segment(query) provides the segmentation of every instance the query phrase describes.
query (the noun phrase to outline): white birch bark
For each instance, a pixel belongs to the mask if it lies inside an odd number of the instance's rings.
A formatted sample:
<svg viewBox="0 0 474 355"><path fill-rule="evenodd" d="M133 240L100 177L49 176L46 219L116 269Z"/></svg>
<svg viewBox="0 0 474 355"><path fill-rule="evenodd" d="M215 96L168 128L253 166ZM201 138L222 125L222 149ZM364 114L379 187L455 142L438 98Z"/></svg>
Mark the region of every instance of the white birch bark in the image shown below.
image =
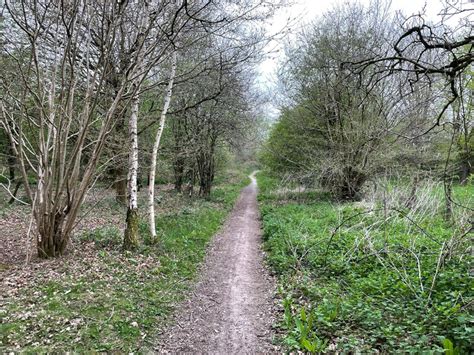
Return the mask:
<svg viewBox="0 0 474 355"><path fill-rule="evenodd" d="M148 194L149 199L148 201L149 223L150 232L153 240L156 238L155 218L154 199L155 183L156 169L157 157L162 134L166 120L166 116L171 100L177 62L177 55L175 50L172 54L172 63L170 77L165 96L163 108L160 117L159 126L157 130L153 147L152 154L150 171L149 178Z"/></svg>
<svg viewBox="0 0 474 355"><path fill-rule="evenodd" d="M127 206L126 227L124 233L124 238L123 249L133 249L138 246L138 189L137 185L138 165L138 122L139 102L140 88L147 71L143 71L135 80L132 87L131 110L129 122L129 144L130 144L127 180ZM136 61L138 73L144 69L145 49L144 45L146 24L146 18L144 15L141 19L140 30L137 36L138 52ZM145 1L144 6L145 13L148 14L148 3Z"/></svg>
<svg viewBox="0 0 474 355"><path fill-rule="evenodd" d="M131 100L131 112L129 120L129 158L127 182L127 191L128 195L127 204L126 227L124 233L123 249L135 249L138 245L138 193L137 184L138 162L138 136L137 132L139 104L139 89L138 86Z"/></svg>
<svg viewBox="0 0 474 355"><path fill-rule="evenodd" d="M131 101L131 114L129 122L129 137L130 147L129 160L128 183L129 203L128 208L131 210L135 210L138 208L137 195L137 184L138 162L138 143L137 126L138 120L139 100L139 96L138 91L133 97Z"/></svg>

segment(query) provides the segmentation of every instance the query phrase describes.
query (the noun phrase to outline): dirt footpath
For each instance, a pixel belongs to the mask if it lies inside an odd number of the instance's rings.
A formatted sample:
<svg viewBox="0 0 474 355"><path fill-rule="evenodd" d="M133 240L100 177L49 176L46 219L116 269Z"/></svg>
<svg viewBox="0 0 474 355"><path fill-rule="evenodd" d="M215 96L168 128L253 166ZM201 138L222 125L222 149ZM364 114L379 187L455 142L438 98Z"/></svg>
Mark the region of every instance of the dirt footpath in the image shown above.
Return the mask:
<svg viewBox="0 0 474 355"><path fill-rule="evenodd" d="M261 248L261 231L258 217L256 181L252 174L252 183L243 190L221 233L215 236L203 266L200 278L190 297L177 312L174 326L168 328L160 338L160 343L154 350L167 353L212 353L223 354L236 353L243 354L268 353L277 351L271 344L272 335L271 326L273 319L273 304L272 297L274 290L274 285L263 264L263 254Z"/></svg>

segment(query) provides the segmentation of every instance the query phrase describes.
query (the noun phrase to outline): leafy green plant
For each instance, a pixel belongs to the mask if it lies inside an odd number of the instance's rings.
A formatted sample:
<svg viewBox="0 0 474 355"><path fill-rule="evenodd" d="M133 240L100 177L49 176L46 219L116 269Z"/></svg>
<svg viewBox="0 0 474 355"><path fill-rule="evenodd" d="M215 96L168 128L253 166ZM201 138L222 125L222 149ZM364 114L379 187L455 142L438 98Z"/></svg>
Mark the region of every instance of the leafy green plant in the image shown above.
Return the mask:
<svg viewBox="0 0 474 355"><path fill-rule="evenodd" d="M308 317L304 307L302 307L300 313L300 317L295 319L296 326L299 332L299 341L302 348L312 353L320 352L324 351L327 346L327 340L323 340L318 337L313 330L313 314L314 313L310 312Z"/></svg>
<svg viewBox="0 0 474 355"><path fill-rule="evenodd" d="M460 353L459 348L455 347L454 346L452 342L452 341L447 338L444 338L442 342L444 350L446 355L459 355Z"/></svg>
<svg viewBox="0 0 474 355"><path fill-rule="evenodd" d="M324 351L327 347L328 341L318 337L314 328L314 313L309 310L309 315L303 306L299 311L293 314L295 306L291 297L287 297L283 300L284 316L284 326L289 332L285 340L286 343L292 348L302 349L310 353L319 353Z"/></svg>

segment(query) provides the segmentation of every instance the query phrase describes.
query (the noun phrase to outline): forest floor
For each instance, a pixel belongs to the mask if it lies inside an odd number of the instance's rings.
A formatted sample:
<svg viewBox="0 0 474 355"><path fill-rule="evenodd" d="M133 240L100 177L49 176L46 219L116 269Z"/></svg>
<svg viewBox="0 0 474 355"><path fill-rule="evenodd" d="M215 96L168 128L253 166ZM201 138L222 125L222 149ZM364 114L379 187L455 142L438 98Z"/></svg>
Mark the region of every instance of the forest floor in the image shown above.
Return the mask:
<svg viewBox="0 0 474 355"><path fill-rule="evenodd" d="M157 225L158 240L150 240L144 210L139 225L141 244L137 251L124 253L121 248L123 232L124 208L116 203L113 189L98 186L90 193L83 206L81 219L65 256L48 260L37 259L31 246L33 241L26 237L30 219L27 205L9 204L0 191L0 353L17 352L35 353L92 352L114 352L123 353L138 352L155 347L160 332L173 322L173 314L187 298L199 275L200 265L204 261L214 236L219 232L233 209L242 189L251 182L242 170L230 170L216 178L215 186L208 200L175 193L168 185L160 185L156 190ZM141 205L145 205L146 193L142 190L139 197ZM28 249L32 259L25 263Z"/></svg>
<svg viewBox="0 0 474 355"><path fill-rule="evenodd" d="M274 283L264 264L264 255L261 248L261 230L257 202L257 185L255 177L251 175L252 182L242 192L222 231L217 234L208 250L208 254L201 270L201 276L189 299L183 303L176 315L174 325L168 328L160 338L160 344L154 349L161 352L182 353L200 352L205 353L266 353L277 350L271 343L272 337L271 325L274 321L273 303Z"/></svg>

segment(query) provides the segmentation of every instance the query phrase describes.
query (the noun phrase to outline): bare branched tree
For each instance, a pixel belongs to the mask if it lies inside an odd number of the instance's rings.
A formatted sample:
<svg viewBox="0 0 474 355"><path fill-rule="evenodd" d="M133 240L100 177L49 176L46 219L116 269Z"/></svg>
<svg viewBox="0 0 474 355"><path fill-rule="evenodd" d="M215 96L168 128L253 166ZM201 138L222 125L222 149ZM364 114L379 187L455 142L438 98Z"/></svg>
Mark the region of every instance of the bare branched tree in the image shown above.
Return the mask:
<svg viewBox="0 0 474 355"><path fill-rule="evenodd" d="M156 15L152 12L147 15L145 28L131 23L126 34L123 30L123 22L129 23L131 13L140 16L135 5L128 2L115 3L82 1L59 3L55 1L26 0L19 2L6 2L5 8L11 31L19 31L13 37L3 32L4 52L17 66L19 90L2 76L2 124L12 142L15 155L22 175L26 193L33 205L33 214L37 225L38 253L40 257L52 257L64 253L85 195L95 177L97 164L119 112L125 108L123 101L133 98L139 86L133 84L147 72L153 63L144 59L148 54L144 49L146 40L150 34ZM127 59L122 76L113 75L117 53L126 53ZM111 91L107 82L111 76L117 78L116 90ZM31 183L30 173L34 174L36 183Z"/></svg>

